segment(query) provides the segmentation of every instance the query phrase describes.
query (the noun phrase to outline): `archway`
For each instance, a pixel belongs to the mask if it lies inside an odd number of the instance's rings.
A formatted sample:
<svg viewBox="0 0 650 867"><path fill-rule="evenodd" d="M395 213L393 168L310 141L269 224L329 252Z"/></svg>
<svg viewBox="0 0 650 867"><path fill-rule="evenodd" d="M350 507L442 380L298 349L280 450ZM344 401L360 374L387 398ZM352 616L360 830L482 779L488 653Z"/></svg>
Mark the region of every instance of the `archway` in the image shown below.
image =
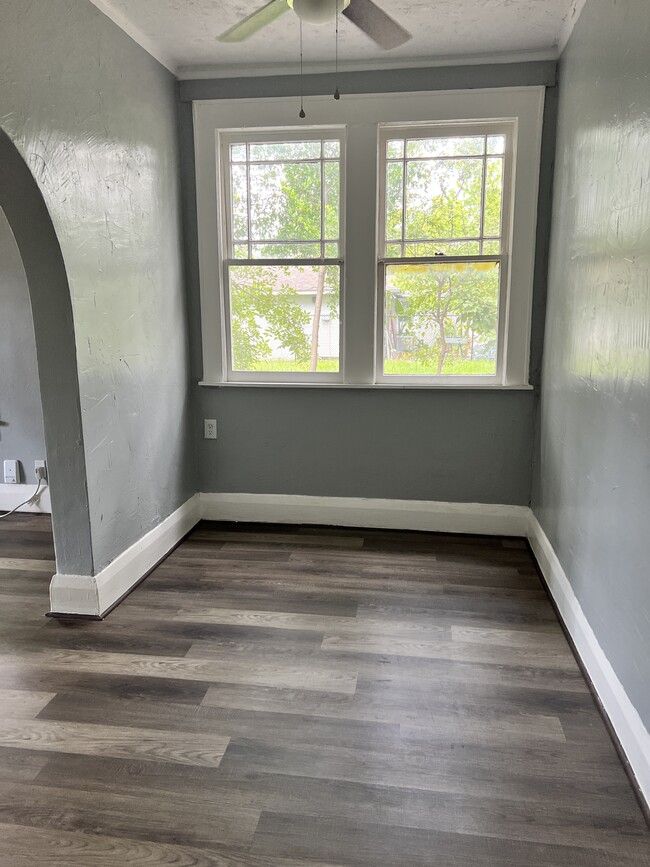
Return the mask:
<svg viewBox="0 0 650 867"><path fill-rule="evenodd" d="M29 289L34 328L48 466L57 572L66 575L93 575L93 568L89 511L73 317L69 286L61 249L46 205L38 185L21 155L5 132L0 129L0 204L9 223L21 256Z"/></svg>

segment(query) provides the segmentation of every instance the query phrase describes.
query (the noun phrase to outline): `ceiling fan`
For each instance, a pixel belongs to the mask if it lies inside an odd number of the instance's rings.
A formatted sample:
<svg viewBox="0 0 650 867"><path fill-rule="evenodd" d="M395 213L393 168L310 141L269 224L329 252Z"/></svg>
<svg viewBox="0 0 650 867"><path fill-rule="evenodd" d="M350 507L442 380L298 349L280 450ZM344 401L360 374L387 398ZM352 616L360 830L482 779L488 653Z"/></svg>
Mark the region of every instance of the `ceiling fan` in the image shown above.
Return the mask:
<svg viewBox="0 0 650 867"><path fill-rule="evenodd" d="M313 24L323 24L334 21L339 12L365 33L383 49L389 50L403 44L411 38L411 34L400 25L371 0L271 0L218 37L221 42L234 43L244 41L291 9L296 13L303 22Z"/></svg>

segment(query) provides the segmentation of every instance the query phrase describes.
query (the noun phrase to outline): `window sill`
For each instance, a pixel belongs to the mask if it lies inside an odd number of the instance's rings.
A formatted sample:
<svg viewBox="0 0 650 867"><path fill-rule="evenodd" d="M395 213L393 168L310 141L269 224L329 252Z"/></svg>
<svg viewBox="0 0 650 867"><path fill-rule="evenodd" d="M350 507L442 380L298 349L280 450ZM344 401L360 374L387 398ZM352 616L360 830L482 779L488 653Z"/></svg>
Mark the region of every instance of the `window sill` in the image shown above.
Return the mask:
<svg viewBox="0 0 650 867"><path fill-rule="evenodd" d="M200 380L197 385L212 388L287 388L291 389L300 388L347 389L386 390L426 390L447 391L464 390L487 391L534 391L534 386L527 384L508 385L464 384L439 385L433 384L412 384L396 383L360 384L333 382L318 383L317 382L223 382Z"/></svg>

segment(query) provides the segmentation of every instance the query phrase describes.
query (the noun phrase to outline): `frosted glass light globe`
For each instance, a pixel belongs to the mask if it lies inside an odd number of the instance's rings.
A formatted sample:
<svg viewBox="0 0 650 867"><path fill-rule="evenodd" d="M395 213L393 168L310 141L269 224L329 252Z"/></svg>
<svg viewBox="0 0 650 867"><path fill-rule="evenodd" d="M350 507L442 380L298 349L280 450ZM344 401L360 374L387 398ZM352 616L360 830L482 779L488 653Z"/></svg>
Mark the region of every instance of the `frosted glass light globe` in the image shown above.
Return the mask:
<svg viewBox="0 0 650 867"><path fill-rule="evenodd" d="M304 22L319 25L334 21L338 6L338 12L341 13L349 4L351 0L287 0L289 5Z"/></svg>

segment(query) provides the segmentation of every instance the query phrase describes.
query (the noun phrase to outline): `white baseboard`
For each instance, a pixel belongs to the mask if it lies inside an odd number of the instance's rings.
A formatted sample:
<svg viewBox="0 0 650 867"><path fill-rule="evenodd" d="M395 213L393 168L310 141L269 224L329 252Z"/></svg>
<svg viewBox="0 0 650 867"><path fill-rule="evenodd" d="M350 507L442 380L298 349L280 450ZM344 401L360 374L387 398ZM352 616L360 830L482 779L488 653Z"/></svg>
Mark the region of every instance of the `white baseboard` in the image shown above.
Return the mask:
<svg viewBox="0 0 650 867"><path fill-rule="evenodd" d="M33 494L36 489L36 483L24 484L3 484L0 484L0 512L5 512L11 510L28 499ZM47 485L42 487L37 498L33 504L22 506L18 511L21 513L30 513L51 514L50 495L49 488Z"/></svg>
<svg viewBox="0 0 650 867"><path fill-rule="evenodd" d="M650 805L650 734L644 725L638 712L630 700L599 643L576 597L560 562L549 540L536 517L531 510L529 521L528 538L538 563L566 626L625 753L646 803Z"/></svg>
<svg viewBox="0 0 650 867"><path fill-rule="evenodd" d="M202 517L207 520L218 520L281 523L299 523L368 528L417 530L437 532L517 536L526 537L529 511L528 507L474 503L454 503L411 500L352 498L269 494L201 493L200 498Z"/></svg>
<svg viewBox="0 0 650 867"><path fill-rule="evenodd" d="M199 496L195 495L94 576L55 574L50 585L50 612L91 616L101 616L106 612L138 583L183 537L201 518Z"/></svg>

